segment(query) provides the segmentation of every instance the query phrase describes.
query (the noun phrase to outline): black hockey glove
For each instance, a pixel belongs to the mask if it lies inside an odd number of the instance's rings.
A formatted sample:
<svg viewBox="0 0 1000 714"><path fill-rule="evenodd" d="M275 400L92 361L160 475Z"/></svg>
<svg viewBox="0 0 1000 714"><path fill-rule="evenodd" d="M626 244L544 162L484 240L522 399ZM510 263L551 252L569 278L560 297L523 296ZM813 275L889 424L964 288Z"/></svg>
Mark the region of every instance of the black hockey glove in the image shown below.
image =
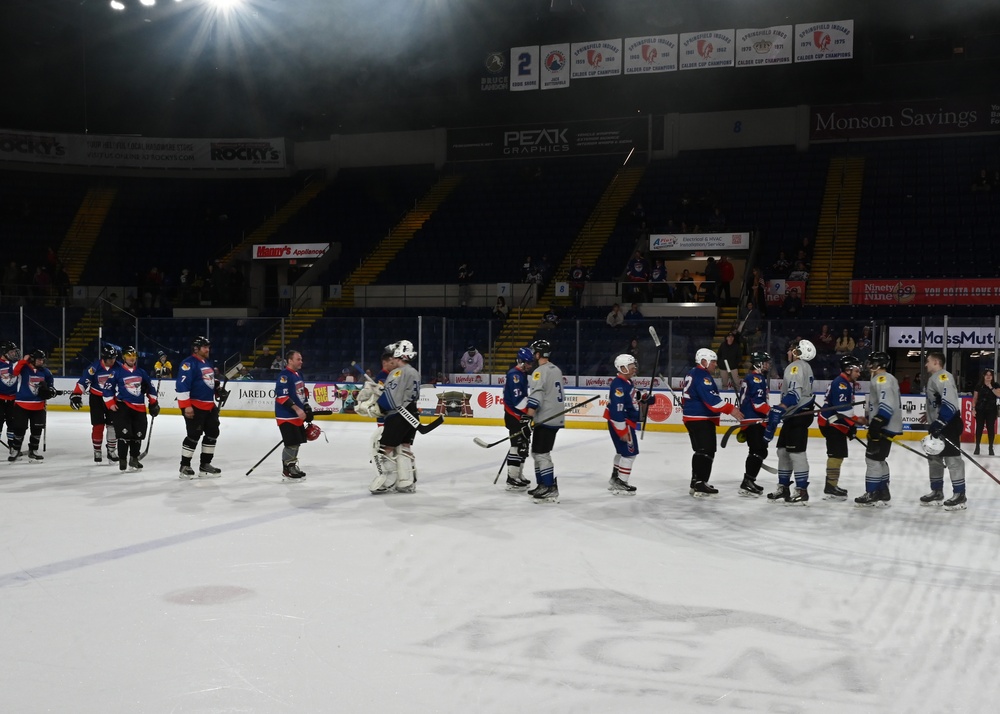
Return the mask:
<svg viewBox="0 0 1000 714"><path fill-rule="evenodd" d="M937 419L929 425L928 430L930 435L934 437L939 437L946 425L946 424L942 419Z"/></svg>
<svg viewBox="0 0 1000 714"><path fill-rule="evenodd" d="M83 402L82 395L78 394L73 394L70 398L70 405L73 410L79 410L83 407Z"/></svg>
<svg viewBox="0 0 1000 714"><path fill-rule="evenodd" d="M532 432L532 417L527 414L523 414L520 418L520 438L525 443L530 443Z"/></svg>
<svg viewBox="0 0 1000 714"><path fill-rule="evenodd" d="M220 410L225 404L229 398L230 392L224 388L222 384L217 384L215 388L215 399Z"/></svg>
<svg viewBox="0 0 1000 714"><path fill-rule="evenodd" d="M157 402L153 402L149 404L148 409L150 416L154 418L158 416L160 412L160 406Z"/></svg>
<svg viewBox="0 0 1000 714"><path fill-rule="evenodd" d="M888 421L882 414L877 414L869 421L869 434L871 439L877 440L881 438L881 434Z"/></svg>
<svg viewBox="0 0 1000 714"><path fill-rule="evenodd" d="M38 388L38 397L43 400L48 400L53 398L59 394L58 390L57 390L43 381Z"/></svg>
<svg viewBox="0 0 1000 714"><path fill-rule="evenodd" d="M311 423L314 418L314 412L310 404L306 404L302 407L305 413L305 423Z"/></svg>

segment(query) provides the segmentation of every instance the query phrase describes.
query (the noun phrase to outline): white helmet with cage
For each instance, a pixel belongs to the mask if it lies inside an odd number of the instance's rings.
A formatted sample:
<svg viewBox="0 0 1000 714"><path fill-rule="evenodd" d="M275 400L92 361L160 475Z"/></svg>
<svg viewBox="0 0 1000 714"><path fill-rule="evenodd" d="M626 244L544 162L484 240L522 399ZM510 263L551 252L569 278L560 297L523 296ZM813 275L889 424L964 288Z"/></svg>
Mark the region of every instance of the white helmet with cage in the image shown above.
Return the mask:
<svg viewBox="0 0 1000 714"><path fill-rule="evenodd" d="M921 440L921 446L925 453L929 455L937 455L943 452L945 448L945 442L940 438L928 435Z"/></svg>
<svg viewBox="0 0 1000 714"><path fill-rule="evenodd" d="M629 374L629 367L633 366L637 368L637 360L633 355L625 353L617 356L614 361L614 365L618 372L622 374Z"/></svg>
<svg viewBox="0 0 1000 714"><path fill-rule="evenodd" d="M800 359L808 362L817 356L816 346L810 341L802 338L794 349Z"/></svg>
<svg viewBox="0 0 1000 714"><path fill-rule="evenodd" d="M718 360L717 355L715 351L707 348L703 348L696 351L695 359L698 366L703 366L701 362L705 361L710 362Z"/></svg>
<svg viewBox="0 0 1000 714"><path fill-rule="evenodd" d="M408 361L413 359L417 354L412 343L407 340L401 340L395 344L395 348L393 353L393 357L407 360Z"/></svg>

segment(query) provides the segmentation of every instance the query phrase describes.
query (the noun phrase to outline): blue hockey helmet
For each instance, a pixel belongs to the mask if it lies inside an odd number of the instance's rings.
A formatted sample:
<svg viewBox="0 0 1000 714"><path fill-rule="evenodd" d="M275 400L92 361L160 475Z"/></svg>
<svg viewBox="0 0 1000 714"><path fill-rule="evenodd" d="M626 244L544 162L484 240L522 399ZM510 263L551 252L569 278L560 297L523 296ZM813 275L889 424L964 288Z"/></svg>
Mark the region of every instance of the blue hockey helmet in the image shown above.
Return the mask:
<svg viewBox="0 0 1000 714"><path fill-rule="evenodd" d="M534 362L534 354L530 348L526 347L521 347L517 352L516 359L518 363L528 364Z"/></svg>

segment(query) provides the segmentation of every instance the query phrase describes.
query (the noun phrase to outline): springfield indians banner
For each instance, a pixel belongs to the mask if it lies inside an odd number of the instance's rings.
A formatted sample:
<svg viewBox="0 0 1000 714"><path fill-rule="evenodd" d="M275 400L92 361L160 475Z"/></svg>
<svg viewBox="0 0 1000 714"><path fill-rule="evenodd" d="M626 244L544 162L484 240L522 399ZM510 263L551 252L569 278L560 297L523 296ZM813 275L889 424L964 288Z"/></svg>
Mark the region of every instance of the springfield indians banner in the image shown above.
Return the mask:
<svg viewBox="0 0 1000 714"><path fill-rule="evenodd" d="M25 162L37 164L125 168L250 170L282 170L286 168L286 151L284 138L244 139L187 139L100 135L53 134L38 132L24 132L0 129L0 161Z"/></svg>
<svg viewBox="0 0 1000 714"><path fill-rule="evenodd" d="M723 67L751 67L854 58L854 20L844 20L766 27L710 30L662 35L652 35L605 39L588 42L513 47L503 51L497 50L486 53L480 71L480 91L524 91L568 88L571 81L623 75L639 75Z"/></svg>

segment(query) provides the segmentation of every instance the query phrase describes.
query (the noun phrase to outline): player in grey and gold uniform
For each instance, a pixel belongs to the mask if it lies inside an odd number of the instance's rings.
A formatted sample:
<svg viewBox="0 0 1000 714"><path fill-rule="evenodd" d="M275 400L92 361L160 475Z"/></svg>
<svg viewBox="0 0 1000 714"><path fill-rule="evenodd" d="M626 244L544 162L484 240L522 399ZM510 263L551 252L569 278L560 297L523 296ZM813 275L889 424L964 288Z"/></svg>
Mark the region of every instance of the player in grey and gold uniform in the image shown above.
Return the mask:
<svg viewBox="0 0 1000 714"><path fill-rule="evenodd" d="M789 345L787 353L789 364L783 372L781 403L769 410L768 423L763 437L766 443L771 441L780 421L782 429L777 441L778 466L778 488L766 496L770 501L796 505L806 505L808 501L809 466L806 454L809 428L815 418L812 412L815 402L813 390L814 374L809 362L816 356L816 349L812 342L802 339ZM794 494L790 489L792 476L794 476L796 487ZM811 413L799 415L799 411Z"/></svg>
<svg viewBox="0 0 1000 714"><path fill-rule="evenodd" d="M871 374L870 392L866 399L864 419L858 423L868 423L868 444L865 455L866 470L865 481L865 494L854 499L857 506L868 506L887 505L890 500L889 484L890 472L887 459L892 443L891 439L901 433L903 429L900 391L898 382L894 376L887 371L891 360L887 352L877 351L868 355L867 364Z"/></svg>
<svg viewBox="0 0 1000 714"><path fill-rule="evenodd" d="M533 420L536 426L532 432L531 449L537 486L528 492L537 503L558 502L559 493L551 453L558 430L564 426L565 417L559 414L564 411L563 376L559 367L549 361L552 347L548 340L536 340L529 346L538 365L529 379L529 389L527 406L522 421L526 422Z"/></svg>
<svg viewBox="0 0 1000 714"><path fill-rule="evenodd" d="M965 510L967 506L964 463L957 445L960 440L963 429L960 398L954 377L944 368L946 357L942 352L929 352L925 364L928 374L926 389L926 417L928 424L929 437L924 440L923 445L929 456L930 493L920 498L921 505L943 505L946 510ZM947 465L954 493L952 498L943 500L943 477Z"/></svg>
<svg viewBox="0 0 1000 714"><path fill-rule="evenodd" d="M416 355L411 342L406 339L395 344L389 373L377 401L378 411L374 416L385 415L379 450L373 456L377 473L369 488L374 495L390 492L413 493L416 489L417 475L412 445L419 424L417 404L420 392L420 375L410 362Z"/></svg>

